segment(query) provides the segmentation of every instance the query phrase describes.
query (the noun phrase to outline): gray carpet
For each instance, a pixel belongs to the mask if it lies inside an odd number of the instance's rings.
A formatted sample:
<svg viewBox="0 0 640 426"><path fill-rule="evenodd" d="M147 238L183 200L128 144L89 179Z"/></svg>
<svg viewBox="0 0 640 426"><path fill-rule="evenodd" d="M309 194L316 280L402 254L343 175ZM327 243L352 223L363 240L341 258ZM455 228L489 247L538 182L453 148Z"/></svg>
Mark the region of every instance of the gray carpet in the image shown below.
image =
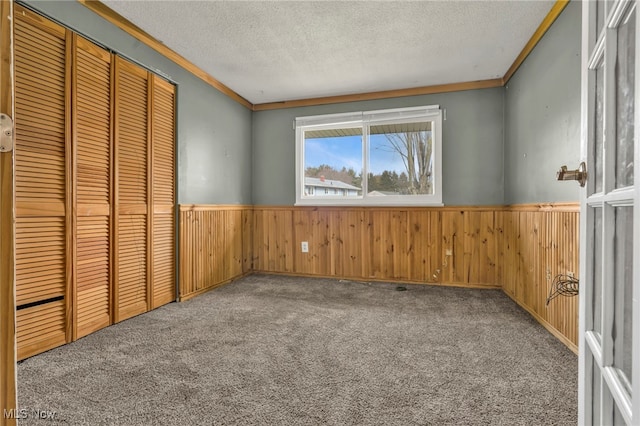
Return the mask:
<svg viewBox="0 0 640 426"><path fill-rule="evenodd" d="M397 284L363 283L275 276L252 275L184 303L174 303L102 330L76 342L23 361L18 366L18 401L28 418L19 424L166 425L257 424L261 425L324 424L393 425L573 425L577 423L577 357L500 291L406 285L407 291L396 291ZM53 420L36 420L34 410L56 412Z"/></svg>

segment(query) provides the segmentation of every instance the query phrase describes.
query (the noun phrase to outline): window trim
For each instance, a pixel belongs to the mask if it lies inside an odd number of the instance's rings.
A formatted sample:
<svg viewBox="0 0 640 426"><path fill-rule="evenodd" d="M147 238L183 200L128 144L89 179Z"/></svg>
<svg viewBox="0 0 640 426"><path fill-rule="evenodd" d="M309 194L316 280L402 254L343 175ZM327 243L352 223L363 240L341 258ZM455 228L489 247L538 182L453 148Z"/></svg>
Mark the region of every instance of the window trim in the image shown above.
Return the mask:
<svg viewBox="0 0 640 426"><path fill-rule="evenodd" d="M437 105L401 108L298 117L294 120L295 136L295 154L296 206L443 206L442 197L442 132L443 110ZM413 119L421 119L434 122L434 128L432 132L433 156L433 194L411 195L390 195L382 197L367 195L366 186L366 177L368 173L369 160L368 156L369 136L369 125L397 122L406 122ZM302 192L304 187L304 131L345 127L361 127L363 134L362 152L363 166L363 195L357 198L333 197L329 196L319 197L304 196Z"/></svg>

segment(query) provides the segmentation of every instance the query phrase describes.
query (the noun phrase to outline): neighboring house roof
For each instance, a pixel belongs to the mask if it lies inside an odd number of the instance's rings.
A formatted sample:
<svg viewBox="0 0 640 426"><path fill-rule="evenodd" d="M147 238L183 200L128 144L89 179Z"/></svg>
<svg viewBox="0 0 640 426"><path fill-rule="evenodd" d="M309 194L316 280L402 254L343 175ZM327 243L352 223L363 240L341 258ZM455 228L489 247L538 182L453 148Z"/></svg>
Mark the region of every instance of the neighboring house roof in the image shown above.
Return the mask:
<svg viewBox="0 0 640 426"><path fill-rule="evenodd" d="M338 180L323 179L319 178L305 177L305 186L310 186L328 188L335 188L355 190L361 190L361 188L354 186Z"/></svg>

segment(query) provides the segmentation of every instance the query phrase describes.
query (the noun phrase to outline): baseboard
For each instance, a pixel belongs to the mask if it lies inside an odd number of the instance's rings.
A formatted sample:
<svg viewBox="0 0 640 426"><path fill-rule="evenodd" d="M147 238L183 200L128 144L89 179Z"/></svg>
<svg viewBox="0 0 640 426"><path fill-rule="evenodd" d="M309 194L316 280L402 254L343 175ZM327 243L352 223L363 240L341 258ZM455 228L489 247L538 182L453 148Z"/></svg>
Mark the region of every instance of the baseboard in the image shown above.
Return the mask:
<svg viewBox="0 0 640 426"><path fill-rule="evenodd" d="M220 282L199 290L177 298L177 302L183 302L208 292L211 290L221 287L232 282L236 280L253 274L253 270Z"/></svg>
<svg viewBox="0 0 640 426"><path fill-rule="evenodd" d="M361 277L312 274L308 274L288 272L277 272L269 271L253 270L252 273L258 274L313 278L317 278L352 281L357 282L375 282L399 284L422 285L445 287L455 287L475 289L503 289L500 285L496 284L464 283L466 282L455 283L446 283L430 282L406 280L390 279L367 277L369 278Z"/></svg>

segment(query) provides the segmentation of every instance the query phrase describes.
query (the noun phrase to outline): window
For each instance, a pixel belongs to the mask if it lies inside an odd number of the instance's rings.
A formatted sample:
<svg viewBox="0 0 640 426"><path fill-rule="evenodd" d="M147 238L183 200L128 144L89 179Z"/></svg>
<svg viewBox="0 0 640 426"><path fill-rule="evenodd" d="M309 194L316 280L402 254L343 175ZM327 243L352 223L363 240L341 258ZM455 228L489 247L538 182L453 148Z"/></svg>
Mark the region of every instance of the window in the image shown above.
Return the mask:
<svg viewBox="0 0 640 426"><path fill-rule="evenodd" d="M438 106L419 107L305 117L296 117L296 205L442 205L441 153L442 139L442 112Z"/></svg>

